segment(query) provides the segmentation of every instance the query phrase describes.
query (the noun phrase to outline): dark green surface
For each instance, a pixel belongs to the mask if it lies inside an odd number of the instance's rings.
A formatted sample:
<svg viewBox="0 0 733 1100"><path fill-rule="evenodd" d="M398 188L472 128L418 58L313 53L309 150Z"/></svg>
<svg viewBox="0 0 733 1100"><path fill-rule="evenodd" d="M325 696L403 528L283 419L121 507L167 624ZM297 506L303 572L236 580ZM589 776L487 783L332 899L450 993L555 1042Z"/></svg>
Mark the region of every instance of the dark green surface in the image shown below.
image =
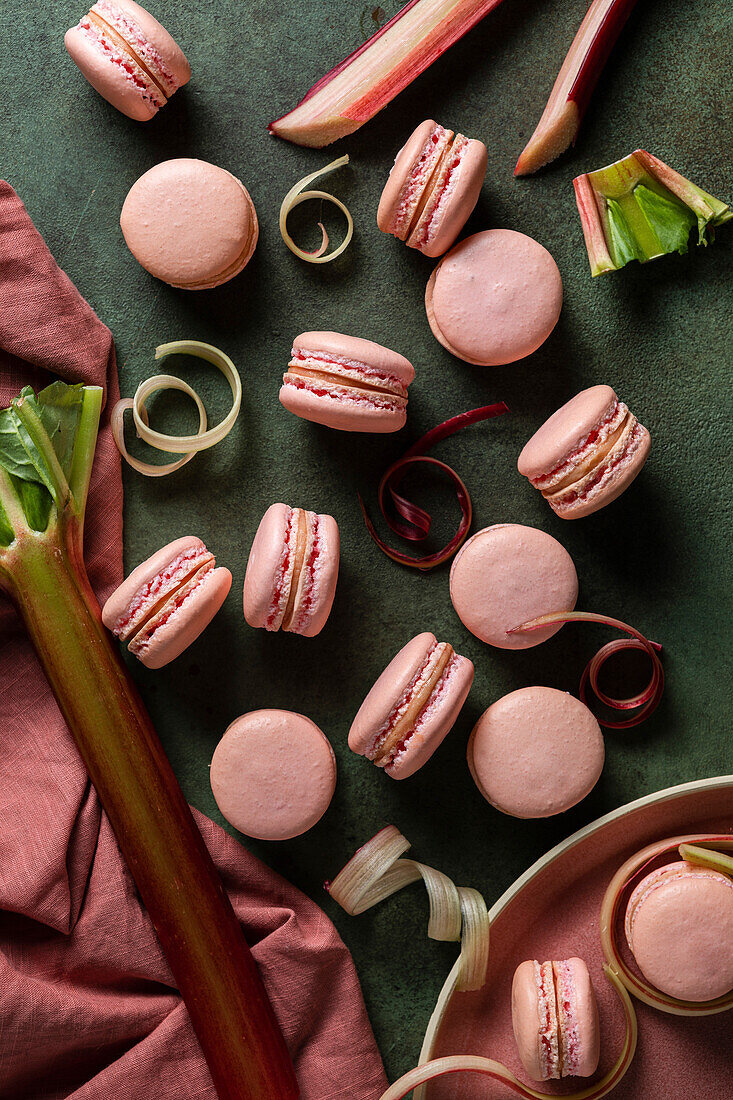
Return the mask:
<svg viewBox="0 0 733 1100"><path fill-rule="evenodd" d="M582 0L509 0L362 131L324 151L298 149L270 138L264 127L361 40L372 9L346 0L254 3L158 0L150 5L188 52L194 80L148 125L128 121L94 94L62 50L63 32L82 15L82 5L62 0L40 16L37 6L4 5L0 17L0 102L4 110L1 173L15 186L58 260L115 334L124 394L152 372L156 343L194 337L222 346L241 368L245 390L241 419L227 442L161 482L125 470L127 569L178 534L198 533L235 575L231 597L211 628L178 662L158 673L132 668L187 795L201 809L220 821L208 784L208 761L227 722L248 709L272 706L301 710L323 727L335 747L340 774L336 797L323 822L304 838L278 845L243 842L324 905L353 951L380 1046L391 1076L414 1064L430 1011L456 949L425 939L425 904L416 887L356 921L347 917L320 891L356 847L385 823L395 822L413 842L416 855L495 899L532 860L583 823L631 799L675 782L733 771L724 649L730 611L726 585L731 534L730 473L731 266L733 231L723 227L713 247L591 280L572 191L571 178L644 146L724 201L733 199L730 58L733 15L728 5L692 0L649 0L633 15L591 105L577 149L536 179L513 181L512 167L539 114L586 5ZM473 495L476 528L498 521L528 522L557 536L573 555L581 580L580 607L620 616L664 644L668 689L655 719L632 732L607 734L607 764L598 787L581 806L553 821L519 822L496 813L479 797L465 766L465 742L474 721L490 701L517 687L536 682L574 691L583 665L605 636L594 627L569 626L543 647L523 653L493 651L465 632L449 604L447 567L426 576L401 569L381 556L365 534L356 503L357 486L372 494L381 469L429 427L453 414L503 397L512 415L469 430L435 451L462 473ZM566 302L558 328L540 351L522 364L494 369L464 366L436 344L425 321L422 292L433 263L376 231L375 206L395 152L414 125L428 115L486 141L490 153L486 184L469 229L505 226L533 234L553 252L563 276ZM210 159L239 175L252 193L262 225L258 251L244 274L220 290L188 294L160 284L139 268L124 246L117 219L125 194L138 175L161 159L182 155ZM543 419L578 389L609 381L652 432L652 458L627 496L597 516L563 524L514 469L519 449ZM397 784L346 749L347 729L366 690L399 646L427 628L476 662L476 684L457 726L429 766L408 782ZM375 339L405 353L416 365L408 428L397 437L350 437L294 419L276 400L292 337L309 328L332 328ZM241 614L241 588L249 545L263 511L275 500L333 513L342 529L342 571L332 619L314 640L249 630ZM350 205L357 227L352 249L331 267L304 265L283 247L276 224L280 201L293 182L346 150L353 163L326 184ZM182 359L181 372L198 386L214 419L227 410L225 383ZM155 419L177 431L196 424L183 399L160 399ZM292 226L307 226L305 207Z"/></svg>

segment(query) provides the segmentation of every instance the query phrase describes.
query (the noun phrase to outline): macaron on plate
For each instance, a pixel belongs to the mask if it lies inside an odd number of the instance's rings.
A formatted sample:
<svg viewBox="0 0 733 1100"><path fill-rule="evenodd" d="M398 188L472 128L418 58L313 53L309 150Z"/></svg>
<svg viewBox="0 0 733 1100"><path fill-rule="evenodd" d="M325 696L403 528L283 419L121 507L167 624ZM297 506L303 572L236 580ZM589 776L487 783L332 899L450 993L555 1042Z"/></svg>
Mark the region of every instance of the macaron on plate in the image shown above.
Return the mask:
<svg viewBox="0 0 733 1100"><path fill-rule="evenodd" d="M517 967L512 984L512 1010L513 1028L520 1058L525 1069L533 1080L540 1081L570 1077L590 1077L597 1069L600 1053L600 1035L597 1002L587 966L581 958L573 957L565 960L551 961L526 960Z"/></svg>
<svg viewBox="0 0 733 1100"><path fill-rule="evenodd" d="M455 964L442 991L425 1036L420 1061L459 1055L477 1055L504 1063L527 1087L538 1087L519 1056L512 1020L512 986L518 965L526 960L568 960L579 955L587 966L599 1007L600 1057L597 1071L589 1079L563 1082L562 1093L590 1086L613 1066L623 1046L625 1023L618 996L604 975L599 917L606 890L626 859L648 845L679 834L730 834L733 776L724 776L669 788L641 798L589 824L552 849L525 872L491 907L491 946L486 983L479 992L456 993L459 963ZM613 1091L614 1100L673 1097L723 1098L730 1090L730 1061L720 1054L733 1044L733 1012L679 1021L634 999L641 1037L630 1070ZM509 1093L505 1086L473 1073L454 1073L426 1084L413 1095L419 1100L495 1100ZM623 908L620 933L623 939Z"/></svg>

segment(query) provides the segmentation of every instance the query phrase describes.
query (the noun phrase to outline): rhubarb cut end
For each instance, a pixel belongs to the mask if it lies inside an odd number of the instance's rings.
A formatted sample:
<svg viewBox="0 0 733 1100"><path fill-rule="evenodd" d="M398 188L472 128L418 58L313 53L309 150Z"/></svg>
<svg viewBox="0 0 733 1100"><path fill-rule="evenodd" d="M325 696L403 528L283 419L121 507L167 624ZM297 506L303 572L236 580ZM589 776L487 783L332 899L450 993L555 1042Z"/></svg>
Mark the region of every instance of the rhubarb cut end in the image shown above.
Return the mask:
<svg viewBox="0 0 733 1100"><path fill-rule="evenodd" d="M319 120L317 124L307 120L298 121L297 117L298 109L270 123L267 128L272 135L297 145L314 148L321 148L349 135L359 128L360 122L341 116L333 116Z"/></svg>
<svg viewBox="0 0 733 1100"><path fill-rule="evenodd" d="M574 101L567 101L561 110L555 114L550 121L544 124L544 115L519 158L514 171L515 177L533 174L565 152L575 141L580 124L580 115L577 105Z"/></svg>

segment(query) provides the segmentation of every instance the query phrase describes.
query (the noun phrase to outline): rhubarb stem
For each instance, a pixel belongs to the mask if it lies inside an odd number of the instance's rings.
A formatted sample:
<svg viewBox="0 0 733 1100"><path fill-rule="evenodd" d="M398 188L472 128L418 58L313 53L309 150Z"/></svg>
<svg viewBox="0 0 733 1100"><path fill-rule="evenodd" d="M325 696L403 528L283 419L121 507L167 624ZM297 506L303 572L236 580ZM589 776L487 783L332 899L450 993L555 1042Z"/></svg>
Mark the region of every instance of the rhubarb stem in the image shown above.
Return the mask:
<svg viewBox="0 0 733 1100"><path fill-rule="evenodd" d="M69 498L70 492L68 482L49 437L37 413L28 399L21 396L10 403L35 448L41 461L37 468L59 511L63 510Z"/></svg>

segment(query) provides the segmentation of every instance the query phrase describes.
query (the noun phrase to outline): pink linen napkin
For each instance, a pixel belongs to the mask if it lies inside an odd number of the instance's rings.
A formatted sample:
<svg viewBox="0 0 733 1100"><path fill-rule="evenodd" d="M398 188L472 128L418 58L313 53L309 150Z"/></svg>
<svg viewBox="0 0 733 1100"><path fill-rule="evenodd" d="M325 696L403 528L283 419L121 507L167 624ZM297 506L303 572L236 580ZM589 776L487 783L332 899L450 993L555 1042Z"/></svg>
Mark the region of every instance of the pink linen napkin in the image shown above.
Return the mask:
<svg viewBox="0 0 733 1100"><path fill-rule="evenodd" d="M132 1100L153 1094L157 1100L216 1100L213 1084L156 937L60 712L12 607L0 595L0 1100ZM304 1100L376 1100L387 1086L350 955L329 920L314 903L263 865L213 822L197 812L195 816L251 945L293 1058ZM56 264L12 187L0 180L0 405L5 405L25 384L42 387L54 376L106 386L108 408L119 396L112 336ZM88 505L85 550L90 581L102 603L122 579L122 489L119 459L106 416L101 429Z"/></svg>

